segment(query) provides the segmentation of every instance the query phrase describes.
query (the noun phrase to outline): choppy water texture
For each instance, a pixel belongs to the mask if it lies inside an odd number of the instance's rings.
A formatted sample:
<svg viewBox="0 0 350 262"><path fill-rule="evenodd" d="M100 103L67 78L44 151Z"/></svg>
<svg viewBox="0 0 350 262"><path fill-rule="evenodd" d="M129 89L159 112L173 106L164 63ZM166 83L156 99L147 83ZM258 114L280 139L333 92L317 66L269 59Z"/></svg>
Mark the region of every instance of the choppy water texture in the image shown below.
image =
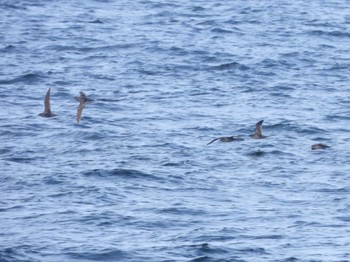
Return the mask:
<svg viewBox="0 0 350 262"><path fill-rule="evenodd" d="M0 32L0 222L0 261L266 261L350 261L350 213L349 118L350 18L350 1L276 1L197 1L105 0L55 1L23 0L19 1L1 1ZM73 99L82 89L94 101L86 105L80 124L74 123L78 102ZM43 97L50 86L52 109L57 116L53 118L42 118L37 115L43 111ZM246 140L229 143L206 144L216 136L242 135ZM264 131L268 138L261 140L250 139L255 123L264 118ZM310 151L311 145L319 142L331 145L328 150Z"/></svg>

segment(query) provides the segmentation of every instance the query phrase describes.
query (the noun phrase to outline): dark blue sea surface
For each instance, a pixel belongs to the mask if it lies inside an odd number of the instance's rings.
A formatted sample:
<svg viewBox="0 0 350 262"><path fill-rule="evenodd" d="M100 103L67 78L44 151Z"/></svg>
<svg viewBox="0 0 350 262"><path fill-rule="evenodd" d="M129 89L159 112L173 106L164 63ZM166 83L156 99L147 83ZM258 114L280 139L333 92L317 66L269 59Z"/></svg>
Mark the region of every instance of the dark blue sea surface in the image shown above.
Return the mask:
<svg viewBox="0 0 350 262"><path fill-rule="evenodd" d="M43 1L37 0L0 0L0 262L49 261L167 261L209 262L214 261L271 261L275 262L350 261L350 0L332 0L292 1L278 0L196 1L114 0ZM74 98L82 90L93 100L86 105L79 125L75 118L78 103ZM51 105L56 117L44 118L37 115L44 110L44 95L51 86ZM214 137L240 135L245 140L228 143L217 142L207 145ZM249 139L257 121L262 120L265 139ZM324 143L332 147L325 150L311 150L311 144Z"/></svg>

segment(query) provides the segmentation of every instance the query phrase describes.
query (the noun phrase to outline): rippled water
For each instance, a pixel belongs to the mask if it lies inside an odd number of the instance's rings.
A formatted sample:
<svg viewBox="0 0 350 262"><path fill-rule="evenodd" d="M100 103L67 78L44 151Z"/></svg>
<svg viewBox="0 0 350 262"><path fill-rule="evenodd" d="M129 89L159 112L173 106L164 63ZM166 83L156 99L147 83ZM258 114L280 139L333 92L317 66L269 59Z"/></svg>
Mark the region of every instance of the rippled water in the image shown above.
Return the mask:
<svg viewBox="0 0 350 262"><path fill-rule="evenodd" d="M152 1L148 0L56 1L23 0L19 1L0 1L0 170L0 261L350 261L350 204L349 125L350 1L202 1ZM74 123L77 103L74 99L81 89L94 101L86 105L80 124ZM51 86L51 103L55 118L42 118L37 115L43 111L43 97ZM255 123L264 118L264 132L269 138L254 141L247 136L254 131ZM246 140L229 143L206 144L216 136L241 135ZM332 146L327 150L311 151L310 145L321 142Z"/></svg>

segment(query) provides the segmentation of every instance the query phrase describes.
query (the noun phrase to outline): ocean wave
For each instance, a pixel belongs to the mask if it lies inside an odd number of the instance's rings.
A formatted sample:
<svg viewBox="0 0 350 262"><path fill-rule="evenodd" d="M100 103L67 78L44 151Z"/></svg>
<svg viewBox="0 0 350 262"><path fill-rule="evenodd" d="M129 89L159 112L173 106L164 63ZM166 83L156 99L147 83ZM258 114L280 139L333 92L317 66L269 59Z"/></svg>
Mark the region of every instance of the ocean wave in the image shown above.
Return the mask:
<svg viewBox="0 0 350 262"><path fill-rule="evenodd" d="M350 46L346 43L348 39L349 13L345 5L335 1L328 3L316 0L306 4L295 1L274 2L242 1L168 1L144 0L136 1L114 0L70 1L6 0L1 2L0 31L0 52L2 60L0 74L0 169L1 237L0 260L9 261L249 261L340 261L348 259L343 251L348 249L348 232L344 229L349 222L347 211L349 167L349 119L348 73ZM85 106L81 123L75 121L77 103L74 99L81 89L95 100ZM37 115L43 111L44 97L47 87L51 87L51 107L58 117L44 118ZM265 119L264 132L268 137L260 140L249 139L255 124L259 119ZM242 142L206 144L217 136L233 134L245 137ZM311 144L323 142L331 146L330 150L311 150ZM318 256L314 250L328 250L327 254Z"/></svg>
<svg viewBox="0 0 350 262"><path fill-rule="evenodd" d="M2 249L0 249L0 260L3 262L25 262L29 261L36 262L40 262L40 260L35 258L35 253L37 252L33 250L32 251L30 246L26 245L22 245L22 246L11 247Z"/></svg>
<svg viewBox="0 0 350 262"><path fill-rule="evenodd" d="M350 37L350 33L348 32L343 31L339 31L335 30L336 31L317 30L311 30L307 32L307 34L315 36L324 36L333 37L344 38L348 38Z"/></svg>
<svg viewBox="0 0 350 262"><path fill-rule="evenodd" d="M243 64L236 62L231 62L227 63L224 63L219 65L211 66L210 67L211 69L223 71L230 70L236 70L245 71L250 69L249 67Z"/></svg>
<svg viewBox="0 0 350 262"><path fill-rule="evenodd" d="M79 251L73 252L65 252L64 254L67 258L69 260L74 259L72 260L76 260L83 261L81 260L98 261L123 261L128 260L131 258L127 251L125 252L121 250L115 249L104 249L100 250L96 250L95 252L90 251L78 252Z"/></svg>
<svg viewBox="0 0 350 262"><path fill-rule="evenodd" d="M7 1L5 2L0 4L0 6L3 6L5 10L6 9L10 9L21 10L25 10L29 9L24 5L21 5L21 3L15 3L15 4L11 1Z"/></svg>
<svg viewBox="0 0 350 262"><path fill-rule="evenodd" d="M234 33L234 31L227 29L216 27L212 29L211 28L211 32L221 34L229 34Z"/></svg>
<svg viewBox="0 0 350 262"><path fill-rule="evenodd" d="M127 44L121 44L102 46L93 46L95 47L87 46L83 47L79 46L69 45L57 45L59 44L54 45L50 45L45 47L47 50L62 51L75 51L85 53L89 53L106 52L106 51L110 52L119 50L124 49L128 49L136 46L138 44L134 43L135 44L129 43L125 43Z"/></svg>
<svg viewBox="0 0 350 262"><path fill-rule="evenodd" d="M15 156L13 157L9 157L5 159L8 161L10 161L18 163L30 163L36 160L36 158L34 157L18 157L20 156L16 157Z"/></svg>
<svg viewBox="0 0 350 262"><path fill-rule="evenodd" d="M11 44L8 45L2 48L0 48L0 52L2 53L6 53L7 54L12 52L16 52L18 51L16 46Z"/></svg>
<svg viewBox="0 0 350 262"><path fill-rule="evenodd" d="M153 176L137 170L129 169L119 169L107 170L99 169L95 169L93 170L84 172L83 175L88 177L105 178L121 178L140 179L148 179L153 177L156 178Z"/></svg>
<svg viewBox="0 0 350 262"><path fill-rule="evenodd" d="M43 73L28 73L21 75L11 79L5 79L1 80L0 78L0 84L7 85L12 84L16 84L21 83L28 84L30 85L39 83L43 81L46 77L47 76Z"/></svg>

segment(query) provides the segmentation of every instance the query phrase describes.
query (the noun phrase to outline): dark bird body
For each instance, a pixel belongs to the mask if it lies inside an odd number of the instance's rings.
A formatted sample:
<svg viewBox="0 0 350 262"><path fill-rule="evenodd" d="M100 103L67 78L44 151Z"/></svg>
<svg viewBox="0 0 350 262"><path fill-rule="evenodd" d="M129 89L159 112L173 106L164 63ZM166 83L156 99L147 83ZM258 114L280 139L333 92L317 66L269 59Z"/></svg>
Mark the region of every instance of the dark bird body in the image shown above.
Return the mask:
<svg viewBox="0 0 350 262"><path fill-rule="evenodd" d="M78 124L79 123L81 118L82 112L85 106L85 105L89 100L86 95L83 91L80 91L80 96L74 98L76 99L76 100L80 102L80 103L77 109L77 114L76 118Z"/></svg>
<svg viewBox="0 0 350 262"><path fill-rule="evenodd" d="M319 143L317 144L313 144L311 147L312 150L323 149L325 149L331 147L325 144Z"/></svg>
<svg viewBox="0 0 350 262"><path fill-rule="evenodd" d="M256 123L255 133L250 135L251 138L256 139L262 139L267 137L263 135L262 132L262 124L264 120L262 120Z"/></svg>
<svg viewBox="0 0 350 262"><path fill-rule="evenodd" d="M256 126L255 133L250 135L249 136L254 139L262 139L267 137L263 135L262 134L262 124L264 120L262 120L257 123L256 122ZM244 139L238 136L229 136L227 137L219 137L214 139L207 144L208 145L218 140L221 142L230 142L235 141L242 140Z"/></svg>
<svg viewBox="0 0 350 262"><path fill-rule="evenodd" d="M39 116L46 117L51 117L55 116L54 112L53 114L51 110L50 99L50 94L51 88L49 88L45 96L44 101L44 112L39 114Z"/></svg>
<svg viewBox="0 0 350 262"><path fill-rule="evenodd" d="M211 141L206 145L208 145L218 140L221 142L230 142L234 141L243 140L243 139L237 136L230 136L228 137L222 137L216 138Z"/></svg>

